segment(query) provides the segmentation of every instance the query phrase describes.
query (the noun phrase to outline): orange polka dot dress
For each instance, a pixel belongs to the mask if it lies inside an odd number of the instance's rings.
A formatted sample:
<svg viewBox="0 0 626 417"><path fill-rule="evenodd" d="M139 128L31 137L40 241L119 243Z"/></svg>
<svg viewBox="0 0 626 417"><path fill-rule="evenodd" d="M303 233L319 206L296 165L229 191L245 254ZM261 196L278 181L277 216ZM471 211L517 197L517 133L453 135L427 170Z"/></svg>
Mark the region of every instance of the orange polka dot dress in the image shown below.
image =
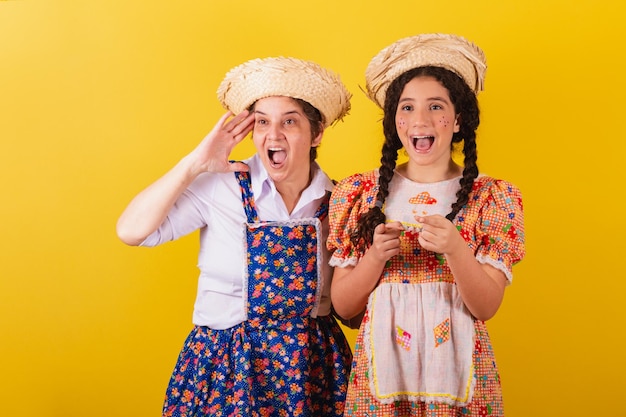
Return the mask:
<svg viewBox="0 0 626 417"><path fill-rule="evenodd" d="M387 263L377 287L372 293L357 337L345 408L345 416L503 416L503 409L500 379L488 332L484 322L473 318L462 302L452 274L443 256L423 249L418 242L420 227L415 218L424 215L447 214L459 188L459 179L426 184L414 182L396 173L389 185L390 192L383 208L388 221L400 220L406 228L401 237L401 252ZM525 254L522 198L519 190L509 182L480 175L476 180L468 202L455 218L454 224L478 260L504 271L510 284L512 278L512 268ZM377 191L378 171L371 171L348 177L338 183L331 197L329 216L331 230L327 245L333 253L331 264L336 267L354 266L363 255L356 250L350 241L350 233L355 229L359 216L374 205Z"/></svg>

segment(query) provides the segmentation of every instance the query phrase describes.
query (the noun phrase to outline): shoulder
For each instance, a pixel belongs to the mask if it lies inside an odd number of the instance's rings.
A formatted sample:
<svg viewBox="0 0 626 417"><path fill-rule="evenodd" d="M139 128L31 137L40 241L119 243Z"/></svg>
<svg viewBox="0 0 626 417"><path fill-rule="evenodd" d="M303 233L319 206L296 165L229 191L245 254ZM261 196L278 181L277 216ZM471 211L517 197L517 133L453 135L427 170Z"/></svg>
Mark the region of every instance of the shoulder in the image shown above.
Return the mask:
<svg viewBox="0 0 626 417"><path fill-rule="evenodd" d="M342 179L336 183L336 188L347 189L359 189L371 187L375 186L377 183L378 173L377 169L361 173L355 173L349 176Z"/></svg>
<svg viewBox="0 0 626 417"><path fill-rule="evenodd" d="M330 201L329 214L329 224L330 232L327 241L327 248L334 254L330 265L346 265L354 262L355 254L351 238L352 231L356 229L358 220L363 212L367 211L374 203L377 186L377 171L369 171L353 174L339 181L334 188Z"/></svg>
<svg viewBox="0 0 626 417"><path fill-rule="evenodd" d="M522 195L520 190L517 186L506 180L500 179L486 175L480 175L474 182L472 193L473 195L472 199L477 200L494 199L501 204L506 205L517 205L522 206Z"/></svg>
<svg viewBox="0 0 626 417"><path fill-rule="evenodd" d="M313 162L312 167L312 178L310 186L311 187L319 191L332 191L334 184L333 180L329 176L317 163L318 162Z"/></svg>
<svg viewBox="0 0 626 417"><path fill-rule="evenodd" d="M503 271L510 282L512 278L512 266L525 257L525 236L524 217L521 193L517 187L508 181L487 176L481 176L475 180L474 187L470 200L463 213L458 219L460 225L466 232L473 227L475 231L475 237L474 241L478 246L476 253L477 258L480 262L489 264Z"/></svg>
<svg viewBox="0 0 626 417"><path fill-rule="evenodd" d="M371 200L371 197L375 195L377 188L377 182L378 174L376 170L360 173L356 173L344 178L336 183L331 198L331 202L335 204L347 203L351 203L355 200L360 199Z"/></svg>

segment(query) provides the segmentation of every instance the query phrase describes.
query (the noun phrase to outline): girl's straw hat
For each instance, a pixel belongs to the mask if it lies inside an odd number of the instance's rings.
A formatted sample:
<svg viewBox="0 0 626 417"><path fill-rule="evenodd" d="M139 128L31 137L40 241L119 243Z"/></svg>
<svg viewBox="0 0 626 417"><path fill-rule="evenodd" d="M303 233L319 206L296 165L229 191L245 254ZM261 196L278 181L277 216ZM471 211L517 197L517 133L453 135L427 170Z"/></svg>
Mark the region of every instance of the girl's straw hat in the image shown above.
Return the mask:
<svg viewBox="0 0 626 417"><path fill-rule="evenodd" d="M483 90L485 74L487 67L484 52L476 45L460 36L434 33L436 34L422 34L401 39L380 51L370 62L366 70L366 95L383 109L387 89L392 81L405 72L411 69L424 66L440 66L454 72L461 77L476 94Z"/></svg>
<svg viewBox="0 0 626 417"><path fill-rule="evenodd" d="M349 112L351 95L337 75L312 62L288 57L271 57L262 59L254 59L244 63L230 70L218 88L217 93L219 100L225 108L236 114L246 109L259 99L271 96L285 96L304 100L319 110L322 115L325 128L344 117Z"/></svg>

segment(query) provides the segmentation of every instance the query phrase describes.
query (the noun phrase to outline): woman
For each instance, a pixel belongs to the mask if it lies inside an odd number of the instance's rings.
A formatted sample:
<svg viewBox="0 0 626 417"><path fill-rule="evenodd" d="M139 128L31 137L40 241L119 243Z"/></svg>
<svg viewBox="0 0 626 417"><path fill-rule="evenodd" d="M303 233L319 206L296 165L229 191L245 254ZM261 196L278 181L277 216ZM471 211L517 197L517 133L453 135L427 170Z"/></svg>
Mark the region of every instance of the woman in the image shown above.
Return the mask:
<svg viewBox="0 0 626 417"><path fill-rule="evenodd" d="M333 183L314 160L325 128L346 115L350 108L350 95L338 76L312 62L283 57L251 60L229 71L218 89L218 98L228 111L198 146L167 173L133 199L118 221L117 229L120 239L129 245L156 246L200 229L199 282L193 317L194 326L180 354L169 384L163 409L163 416L261 416L278 415L333 416L342 414L351 357L350 347L332 314L329 295L332 272L324 244L328 231L327 206ZM231 163L228 158L234 146L251 133L257 153L245 161Z"/></svg>

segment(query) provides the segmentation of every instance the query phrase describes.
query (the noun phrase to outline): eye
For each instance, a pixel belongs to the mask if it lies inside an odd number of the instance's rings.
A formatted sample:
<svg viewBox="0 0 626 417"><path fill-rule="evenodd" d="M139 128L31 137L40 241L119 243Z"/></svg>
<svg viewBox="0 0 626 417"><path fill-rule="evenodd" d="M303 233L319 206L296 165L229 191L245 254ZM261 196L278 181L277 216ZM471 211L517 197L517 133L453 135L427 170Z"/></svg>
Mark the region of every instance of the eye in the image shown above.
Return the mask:
<svg viewBox="0 0 626 417"><path fill-rule="evenodd" d="M297 122L293 119L286 119L284 123L287 125L292 125L296 123Z"/></svg>
<svg viewBox="0 0 626 417"><path fill-rule="evenodd" d="M440 110L444 108L439 104L433 104L430 106L431 110Z"/></svg>
<svg viewBox="0 0 626 417"><path fill-rule="evenodd" d="M401 106L401 110L404 111L411 111L413 110L413 106L408 104L406 105Z"/></svg>
<svg viewBox="0 0 626 417"><path fill-rule="evenodd" d="M259 118L256 120L256 124L261 125L266 125L267 123L267 121L265 119Z"/></svg>

